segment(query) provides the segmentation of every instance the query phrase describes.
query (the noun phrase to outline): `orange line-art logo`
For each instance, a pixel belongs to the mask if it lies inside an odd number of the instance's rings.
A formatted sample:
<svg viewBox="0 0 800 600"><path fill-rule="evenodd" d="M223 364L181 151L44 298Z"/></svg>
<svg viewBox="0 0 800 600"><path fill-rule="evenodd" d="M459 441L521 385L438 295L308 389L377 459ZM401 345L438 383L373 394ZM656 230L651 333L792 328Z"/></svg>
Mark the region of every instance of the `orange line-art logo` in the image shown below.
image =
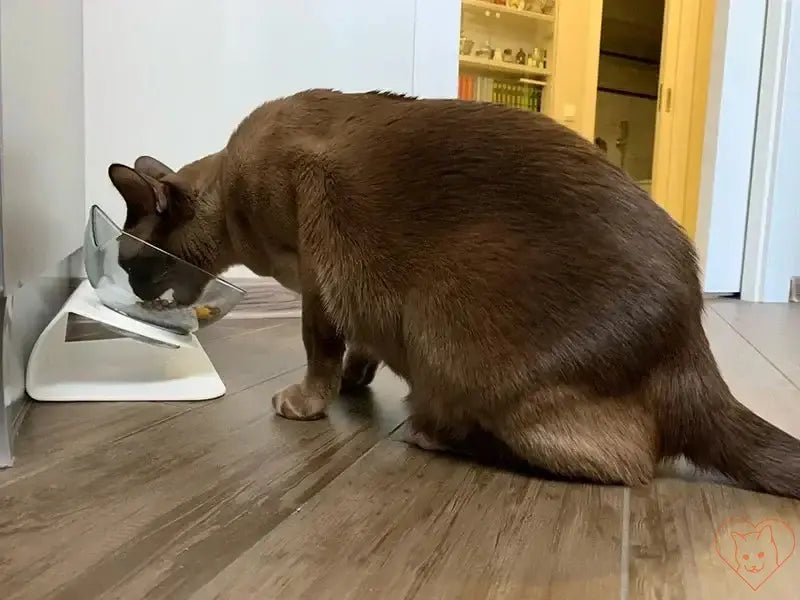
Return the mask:
<svg viewBox="0 0 800 600"><path fill-rule="evenodd" d="M754 590L758 590L767 581L784 565L793 554L796 546L796 539L793 529L783 520L771 518L764 519L755 524L743 518L734 518L723 523L716 531L715 548L718 555L744 582Z"/></svg>

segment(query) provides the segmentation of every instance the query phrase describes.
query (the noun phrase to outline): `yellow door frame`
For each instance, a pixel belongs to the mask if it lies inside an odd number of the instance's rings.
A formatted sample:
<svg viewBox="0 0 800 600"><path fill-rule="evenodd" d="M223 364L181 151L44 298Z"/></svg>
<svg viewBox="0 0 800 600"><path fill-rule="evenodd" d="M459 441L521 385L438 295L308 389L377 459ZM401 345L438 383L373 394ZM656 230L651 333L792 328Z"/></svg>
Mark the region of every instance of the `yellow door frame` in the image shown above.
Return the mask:
<svg viewBox="0 0 800 600"><path fill-rule="evenodd" d="M696 228L701 164L705 126L707 95L714 24L714 0L666 0L654 153L652 192L654 198L693 238Z"/></svg>

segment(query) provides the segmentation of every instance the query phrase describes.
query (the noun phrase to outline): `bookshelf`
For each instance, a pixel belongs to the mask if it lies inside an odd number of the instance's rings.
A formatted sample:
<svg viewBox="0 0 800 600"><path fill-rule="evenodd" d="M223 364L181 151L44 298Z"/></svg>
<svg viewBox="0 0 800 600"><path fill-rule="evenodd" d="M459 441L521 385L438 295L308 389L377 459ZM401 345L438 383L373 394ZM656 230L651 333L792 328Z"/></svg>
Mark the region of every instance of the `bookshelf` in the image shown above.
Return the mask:
<svg viewBox="0 0 800 600"><path fill-rule="evenodd" d="M462 0L461 35L459 42L459 97L466 100L500 103L524 110L548 113L551 87L557 5L554 0Z"/></svg>
<svg viewBox="0 0 800 600"><path fill-rule="evenodd" d="M477 14L496 19L505 18L521 20L532 20L548 22L555 22L555 17L551 14L545 14L537 10L539 3L534 3L538 6L532 6L529 10L514 8L505 4L500 4L486 0L462 0L462 11L466 13Z"/></svg>

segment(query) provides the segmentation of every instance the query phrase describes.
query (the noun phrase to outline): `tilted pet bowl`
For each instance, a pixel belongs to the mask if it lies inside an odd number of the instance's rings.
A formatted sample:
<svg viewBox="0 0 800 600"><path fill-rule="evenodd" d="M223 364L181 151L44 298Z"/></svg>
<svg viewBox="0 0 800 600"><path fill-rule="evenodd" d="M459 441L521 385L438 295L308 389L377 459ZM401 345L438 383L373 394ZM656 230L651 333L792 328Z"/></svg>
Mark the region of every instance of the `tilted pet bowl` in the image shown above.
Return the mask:
<svg viewBox="0 0 800 600"><path fill-rule="evenodd" d="M97 206L92 206L86 228L84 242L84 261L88 280L102 303L108 307L137 320L181 334L190 334L220 319L244 298L245 292L232 284L123 231ZM146 301L141 300L134 291L129 280L129 274L120 264L120 256L144 261L154 266L153 278L168 272L171 279L203 287L199 297L190 305L177 307L172 300L163 298Z"/></svg>
<svg viewBox="0 0 800 600"><path fill-rule="evenodd" d="M242 300L245 294L243 290L121 230L98 206L92 206L84 236L84 263L87 276L37 340L30 357L26 377L28 395L39 401L167 401L212 399L224 395L225 387L194 333L220 319ZM169 273L170 279L200 291L195 301L187 305L178 304L170 296L175 290L167 290L158 298L141 299L134 291L130 275L120 263L120 258L147 260L153 267L153 279Z"/></svg>

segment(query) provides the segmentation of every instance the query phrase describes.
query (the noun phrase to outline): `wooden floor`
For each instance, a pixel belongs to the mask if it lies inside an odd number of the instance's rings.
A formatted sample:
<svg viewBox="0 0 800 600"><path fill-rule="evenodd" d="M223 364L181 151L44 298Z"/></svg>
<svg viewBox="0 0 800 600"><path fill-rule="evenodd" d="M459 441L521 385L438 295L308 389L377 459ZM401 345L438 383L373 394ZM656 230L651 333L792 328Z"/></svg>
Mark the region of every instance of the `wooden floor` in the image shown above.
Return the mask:
<svg viewBox="0 0 800 600"><path fill-rule="evenodd" d="M272 392L303 375L304 354L297 321L246 319L221 322L205 334L205 346L230 389L226 398L206 403L102 404L35 404L20 434L16 467L0 472L0 599L126 599L417 599L546 598L554 600L800 598L800 555L788 556L800 531L800 503L714 484L669 477L641 490L543 481L412 449L397 440L396 430L404 419L404 385L382 369L369 396L341 399L327 420L305 423L274 418L270 403ZM747 305L731 301L711 303L706 326L724 374L743 403L796 436L800 434L800 305ZM770 520L778 556L772 577L746 580L735 572L731 531L745 534L762 520Z"/></svg>

